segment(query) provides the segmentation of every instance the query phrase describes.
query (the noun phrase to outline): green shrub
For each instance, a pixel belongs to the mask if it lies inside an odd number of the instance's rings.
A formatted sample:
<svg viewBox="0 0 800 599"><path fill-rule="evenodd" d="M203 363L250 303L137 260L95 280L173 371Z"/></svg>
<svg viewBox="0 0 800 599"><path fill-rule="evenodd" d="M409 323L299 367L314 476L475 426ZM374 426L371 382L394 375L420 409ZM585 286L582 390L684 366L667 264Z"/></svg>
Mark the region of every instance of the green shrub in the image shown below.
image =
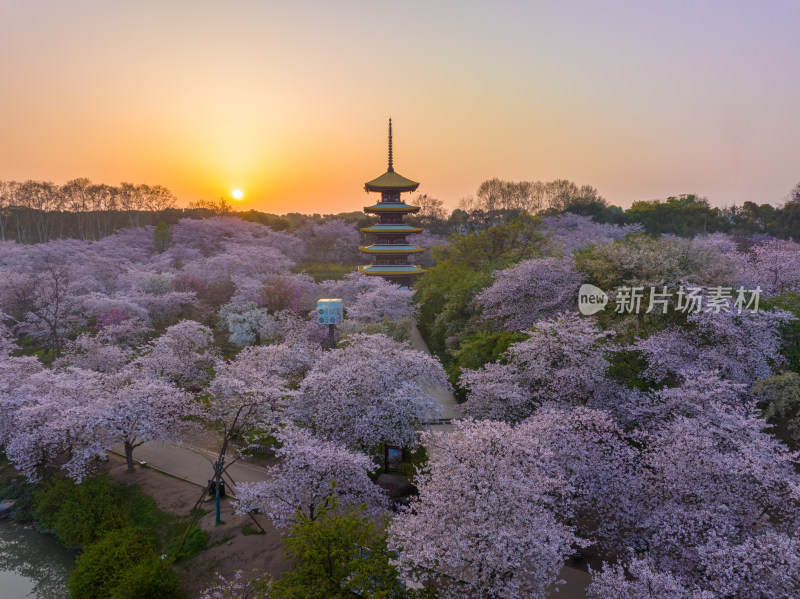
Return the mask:
<svg viewBox="0 0 800 599"><path fill-rule="evenodd" d="M114 599L176 599L183 596L180 587L180 581L169 560L162 558L154 554L126 571L113 593Z"/></svg>
<svg viewBox="0 0 800 599"><path fill-rule="evenodd" d="M60 541L66 546L87 545L108 531L124 527L129 523L130 511L124 502L123 489L113 484L106 476L101 475L85 479L79 485L69 479L58 477L51 479L37 496L35 502L35 512L38 519L46 526L54 529Z"/></svg>
<svg viewBox="0 0 800 599"><path fill-rule="evenodd" d="M152 541L140 531L131 527L109 531L97 541L87 546L84 552L77 558L76 565L68 580L68 587L71 599L90 599L110 597L125 578L130 575L129 571L144 561L152 559L155 554Z"/></svg>
<svg viewBox="0 0 800 599"><path fill-rule="evenodd" d="M789 369L800 374L800 295L790 292L786 292L773 297L762 300L762 309L776 309L785 310L790 312L798 319L784 324L781 328L783 339L783 345L782 352L789 365Z"/></svg>

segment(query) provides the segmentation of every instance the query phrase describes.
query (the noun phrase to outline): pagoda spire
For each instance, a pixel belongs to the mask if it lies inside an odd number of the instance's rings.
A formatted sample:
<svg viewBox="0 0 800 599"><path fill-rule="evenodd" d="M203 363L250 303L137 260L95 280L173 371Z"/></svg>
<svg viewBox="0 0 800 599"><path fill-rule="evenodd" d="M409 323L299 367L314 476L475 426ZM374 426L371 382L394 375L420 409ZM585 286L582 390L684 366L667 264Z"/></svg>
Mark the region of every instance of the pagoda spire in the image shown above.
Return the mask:
<svg viewBox="0 0 800 599"><path fill-rule="evenodd" d="M389 121L388 146L388 172L394 172L393 166L392 143L392 121L390 116Z"/></svg>

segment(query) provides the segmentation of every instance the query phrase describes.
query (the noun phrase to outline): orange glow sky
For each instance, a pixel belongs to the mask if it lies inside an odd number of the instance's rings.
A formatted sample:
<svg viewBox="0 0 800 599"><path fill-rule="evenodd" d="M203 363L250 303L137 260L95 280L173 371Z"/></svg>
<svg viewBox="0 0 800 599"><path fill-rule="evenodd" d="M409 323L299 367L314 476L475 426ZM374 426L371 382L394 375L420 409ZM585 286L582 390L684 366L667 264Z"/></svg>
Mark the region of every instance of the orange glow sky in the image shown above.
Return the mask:
<svg viewBox="0 0 800 599"><path fill-rule="evenodd" d="M450 208L487 178L542 180L564 178L595 186L610 202L627 207L635 200L698 192L719 206L748 201L779 203L800 179L800 79L798 75L800 2L674 1L454 2L311 1L91 0L0 0L0 180L47 179L59 183L84 175L97 182L164 184L184 203L198 199L231 199L231 190L241 188L246 196L239 206L273 212L336 212L361 209L367 199L361 187L386 169L386 119L394 117L396 170L422 183L418 191L441 198Z"/></svg>

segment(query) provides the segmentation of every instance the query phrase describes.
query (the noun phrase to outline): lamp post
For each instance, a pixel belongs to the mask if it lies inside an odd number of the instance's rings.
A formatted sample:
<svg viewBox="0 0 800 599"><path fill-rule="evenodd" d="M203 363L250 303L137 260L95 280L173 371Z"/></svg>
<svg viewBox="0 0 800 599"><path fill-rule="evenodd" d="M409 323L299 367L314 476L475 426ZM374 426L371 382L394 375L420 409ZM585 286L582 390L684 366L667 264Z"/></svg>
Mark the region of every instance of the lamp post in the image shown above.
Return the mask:
<svg viewBox="0 0 800 599"><path fill-rule="evenodd" d="M318 324L324 325L328 325L328 338L327 349L332 350L335 345L335 326L343 321L343 299L324 298L317 301L317 312Z"/></svg>

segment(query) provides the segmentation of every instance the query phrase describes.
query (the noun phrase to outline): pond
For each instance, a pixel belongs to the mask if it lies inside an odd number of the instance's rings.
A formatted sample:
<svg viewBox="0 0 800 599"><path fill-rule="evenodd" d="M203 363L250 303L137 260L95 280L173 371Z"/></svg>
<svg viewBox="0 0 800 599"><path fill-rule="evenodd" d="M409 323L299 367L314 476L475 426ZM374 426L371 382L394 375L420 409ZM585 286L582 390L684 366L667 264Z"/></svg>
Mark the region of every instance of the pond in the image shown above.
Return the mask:
<svg viewBox="0 0 800 599"><path fill-rule="evenodd" d="M66 582L69 570L74 566L74 555L63 547L54 536L39 533L30 527L17 524L7 520L0 520L0 594L3 599L66 599L68 595Z"/></svg>

